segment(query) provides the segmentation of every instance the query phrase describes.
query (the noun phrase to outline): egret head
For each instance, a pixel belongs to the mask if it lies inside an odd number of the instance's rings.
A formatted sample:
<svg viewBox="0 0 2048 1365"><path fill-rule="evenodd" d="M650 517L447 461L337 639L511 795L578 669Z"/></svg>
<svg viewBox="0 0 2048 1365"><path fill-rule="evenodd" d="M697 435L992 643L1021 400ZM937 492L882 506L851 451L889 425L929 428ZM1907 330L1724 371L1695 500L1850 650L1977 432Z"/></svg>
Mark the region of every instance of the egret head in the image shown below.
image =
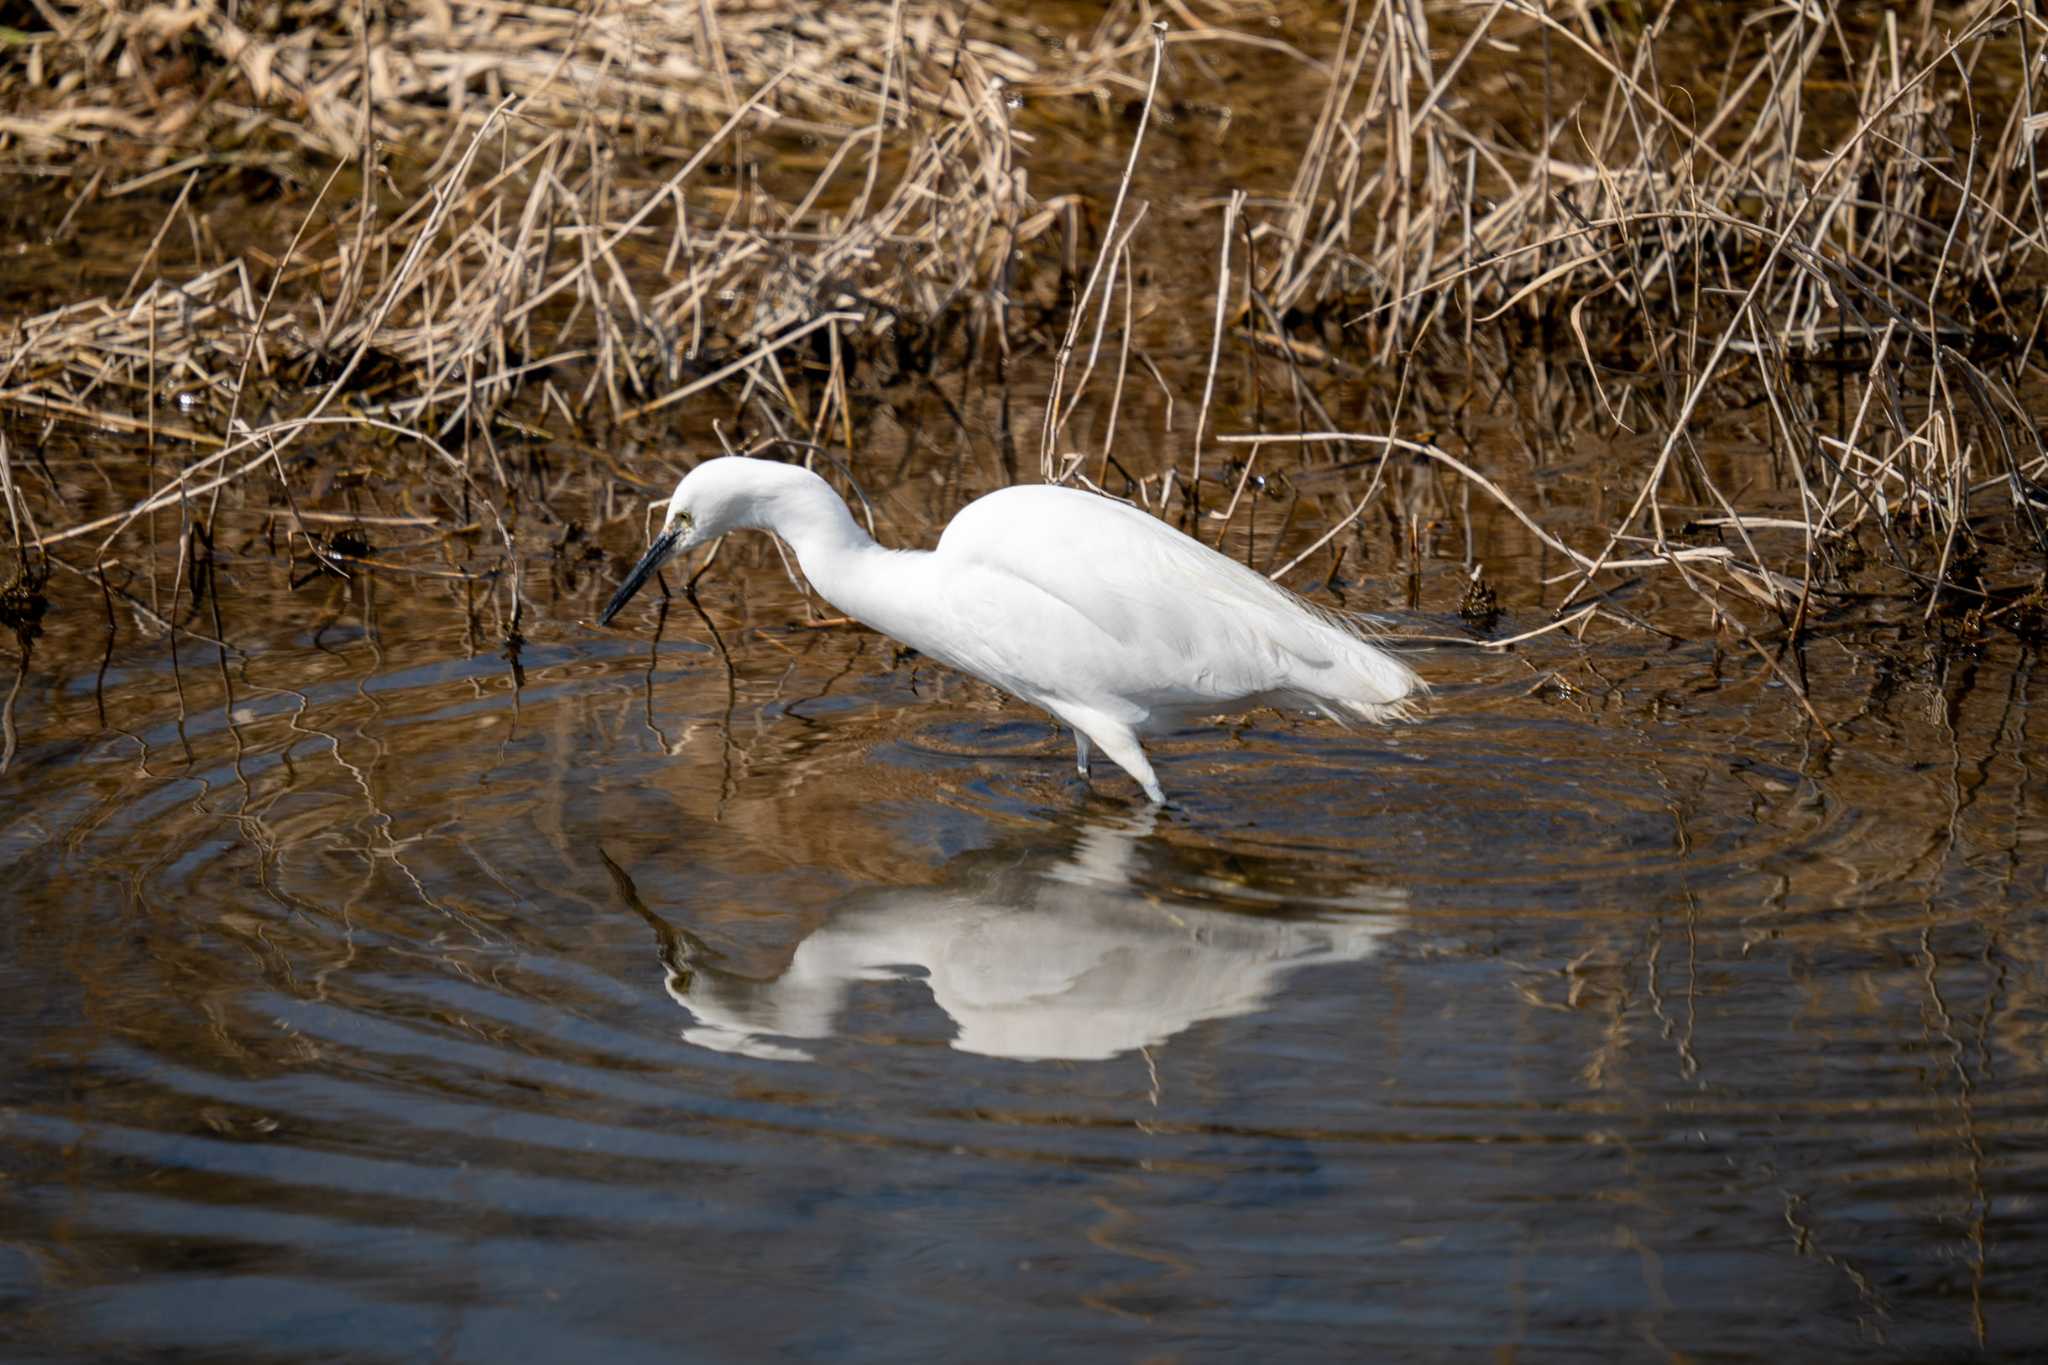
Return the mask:
<svg viewBox="0 0 2048 1365"><path fill-rule="evenodd" d="M708 459L684 476L669 500L663 528L608 603L598 621L607 625L650 577L670 559L719 538L733 530L767 525L766 507L778 491L786 491L792 483L816 478L795 467L746 457L730 456Z"/></svg>
<svg viewBox="0 0 2048 1365"><path fill-rule="evenodd" d="M610 599L599 619L600 625L607 625L648 580L670 559L722 534L727 527L717 524L719 506L707 507L699 505L705 502L722 503L722 500L700 498L694 470L680 481L669 501L662 529Z"/></svg>
<svg viewBox="0 0 2048 1365"><path fill-rule="evenodd" d="M807 528L811 534L870 544L853 523L844 503L819 476L799 465L741 456L724 456L703 461L681 480L669 501L663 528L606 606L599 623L607 625L640 588L666 561L738 529L772 530L786 538Z"/></svg>

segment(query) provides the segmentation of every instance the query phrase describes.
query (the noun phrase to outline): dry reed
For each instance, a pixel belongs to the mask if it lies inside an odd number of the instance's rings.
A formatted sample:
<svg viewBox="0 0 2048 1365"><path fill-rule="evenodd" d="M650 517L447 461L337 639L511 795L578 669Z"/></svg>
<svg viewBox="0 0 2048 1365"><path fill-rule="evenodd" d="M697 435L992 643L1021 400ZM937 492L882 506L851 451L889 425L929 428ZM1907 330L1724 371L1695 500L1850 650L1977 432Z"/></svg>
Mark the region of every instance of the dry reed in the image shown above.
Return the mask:
<svg viewBox="0 0 2048 1365"><path fill-rule="evenodd" d="M16 472L2 487L22 555L92 545L89 572L160 511L210 524L225 493L288 524L318 567L342 568L296 449L338 424L386 433L440 500L426 523L486 525L516 561L520 500L545 506L562 483L538 445L566 443L587 469L586 504L605 522L673 471L607 454L623 440L661 442L709 394L758 441L853 460L881 387L953 371L999 392L1002 469L1014 478L1009 390L1020 365L1040 365L1039 476L1104 485L1220 541L1257 532L1258 487L1296 489L1265 566L1279 577L1347 549L1387 489L1427 465L1451 488L1495 500L1569 567L1557 609L1578 624L1614 574L1669 573L1749 648L1796 639L1847 601L1910 601L1919 615L2038 631L2048 533L2048 457L2029 417L2048 279L2048 235L2035 159L2048 24L2013 0L1868 14L1829 4L1728 14L1675 0L1653 10L1366 0L1308 42L1256 31L1253 5L1168 6L1169 34L1146 4L1117 6L1085 40L1048 44L995 9L898 2L803 16L776 5L478 6L326 12L286 33L274 7L45 5L49 28L16 44L1 130L18 156L127 155L134 173L95 174L84 194L177 190L129 288L20 319L0 343L0 397L18 432L74 423L186 452L181 465L101 515L81 516ZM1132 304L1146 250L1145 139L1165 80L1188 99L1187 41L1265 55L1317 80L1318 109L1286 186L1221 186L1214 292L1168 306L1214 320L1202 365L1162 369ZM334 160L353 202L322 217L323 187L291 242L176 275L151 270L166 236L189 227L196 180L251 146ZM1017 103L1073 95L1130 103L1114 196L1044 195ZM1508 492L1584 440L1598 441L1626 506L1576 544ZM1196 408L1192 438L1149 468L1072 432L1115 431L1138 375ZM1214 408L1226 360L1292 402L1281 429L1225 432ZM1344 390L1377 395L1385 430L1347 430L1330 409ZM1524 470L1470 433L1504 413L1523 431Z"/></svg>

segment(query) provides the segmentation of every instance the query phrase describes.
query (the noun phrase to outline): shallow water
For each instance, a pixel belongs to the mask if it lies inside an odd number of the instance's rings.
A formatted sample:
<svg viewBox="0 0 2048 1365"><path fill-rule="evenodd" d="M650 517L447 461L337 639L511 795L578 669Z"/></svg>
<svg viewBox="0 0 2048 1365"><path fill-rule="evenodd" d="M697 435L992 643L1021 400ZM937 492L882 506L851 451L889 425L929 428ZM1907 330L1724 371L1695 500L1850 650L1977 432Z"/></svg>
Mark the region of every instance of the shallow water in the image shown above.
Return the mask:
<svg viewBox="0 0 2048 1365"><path fill-rule="evenodd" d="M231 631L246 654L120 635L103 672L34 670L18 706L37 720L0 785L7 1231L0 1253L0 1337L12 1358L724 1358L1465 1356L2019 1356L2048 1343L2042 1201L2048 1193L2042 669L2017 650L1879 671L1848 662L1813 677L1830 744L1754 665L1700 646L1575 648L1555 634L1506 659L1445 647L1418 659L1440 692L1422 723L1357 733L1265 715L1159 746L1173 809L1149 816L1119 774L1079 789L1064 740L1025 710L844 629L743 636L732 681L681 608L662 643L543 622L513 668L440 599L363 591L329 625Z"/></svg>

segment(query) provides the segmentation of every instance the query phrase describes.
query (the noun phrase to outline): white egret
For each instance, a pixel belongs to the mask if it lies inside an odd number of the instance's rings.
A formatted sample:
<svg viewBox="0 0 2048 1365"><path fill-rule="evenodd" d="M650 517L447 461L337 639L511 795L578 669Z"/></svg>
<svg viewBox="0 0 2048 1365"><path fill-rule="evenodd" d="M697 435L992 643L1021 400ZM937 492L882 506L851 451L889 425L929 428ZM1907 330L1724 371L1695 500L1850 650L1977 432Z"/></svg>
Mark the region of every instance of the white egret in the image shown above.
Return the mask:
<svg viewBox="0 0 2048 1365"><path fill-rule="evenodd" d="M667 559L739 529L770 530L790 546L814 589L846 615L933 658L1046 710L1073 730L1079 773L1087 778L1092 745L1137 780L1153 803L1166 800L1139 737L1174 730L1194 720L1270 705L1313 709L1340 721L1398 719L1426 686L1408 666L1372 642L1356 622L1307 602L1139 509L1089 492L1051 485L1018 485L989 493L958 512L932 551L885 550L858 526L845 504L822 478L798 466L737 456L710 459L686 474L671 497L663 529L606 606L599 624L607 624Z"/></svg>

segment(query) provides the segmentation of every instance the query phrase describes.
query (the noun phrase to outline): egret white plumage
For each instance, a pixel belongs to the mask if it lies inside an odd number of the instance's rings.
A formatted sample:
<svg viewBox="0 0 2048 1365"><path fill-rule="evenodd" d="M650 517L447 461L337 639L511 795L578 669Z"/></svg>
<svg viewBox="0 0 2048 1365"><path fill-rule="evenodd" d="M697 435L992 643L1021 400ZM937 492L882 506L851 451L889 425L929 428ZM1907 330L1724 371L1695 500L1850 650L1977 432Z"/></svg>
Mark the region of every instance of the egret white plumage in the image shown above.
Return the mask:
<svg viewBox="0 0 2048 1365"><path fill-rule="evenodd" d="M1087 778L1092 745L1135 779L1155 804L1166 800L1139 738L1259 705L1312 709L1338 721L1400 718L1426 686L1409 667L1373 642L1357 622L1314 605L1137 508L1086 491L1051 485L1017 485L986 494L957 513L932 551L884 549L858 526L842 499L817 474L790 464L733 456L710 459L685 475L671 497L663 529L606 606L599 623L607 625L663 562L735 530L770 530L791 547L814 590L846 615L926 655L1047 711L1074 731L1078 771Z"/></svg>

